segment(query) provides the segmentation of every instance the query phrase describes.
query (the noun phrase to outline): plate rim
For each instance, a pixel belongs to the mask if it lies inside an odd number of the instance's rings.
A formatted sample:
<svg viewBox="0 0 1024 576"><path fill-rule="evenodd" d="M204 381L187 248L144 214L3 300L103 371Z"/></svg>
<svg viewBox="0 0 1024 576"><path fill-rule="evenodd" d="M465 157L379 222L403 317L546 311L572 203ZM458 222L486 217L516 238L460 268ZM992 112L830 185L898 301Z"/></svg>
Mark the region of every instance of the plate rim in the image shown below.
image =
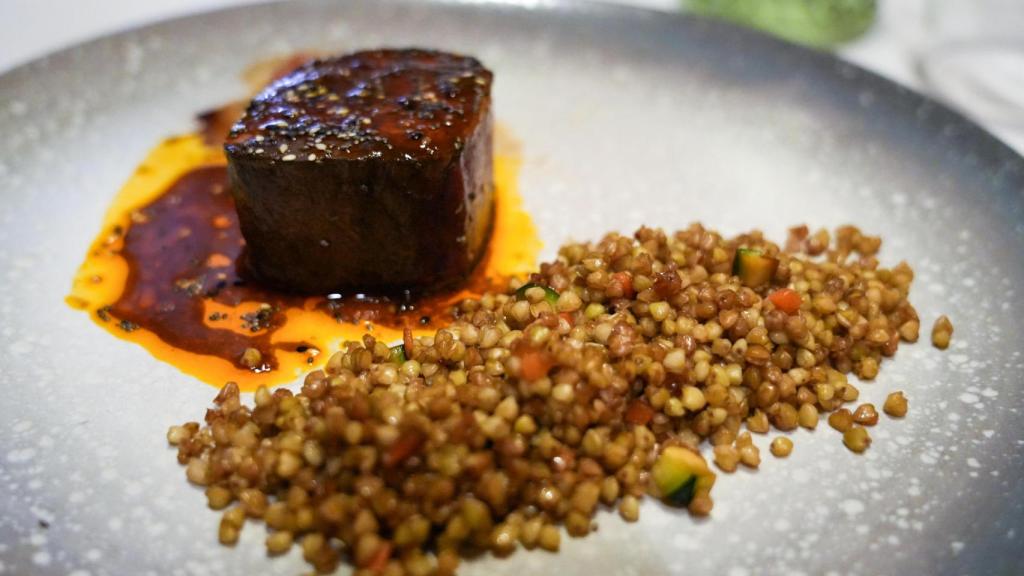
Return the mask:
<svg viewBox="0 0 1024 576"><path fill-rule="evenodd" d="M516 11L527 13L547 12L601 18L668 21L672 27L683 28L697 24L719 28L728 34L746 36L812 60L853 71L860 82L880 86L889 93L904 98L915 98L930 107L930 113L945 115L947 123L956 123L961 137L976 139L994 162L1024 164L1024 156L976 121L937 98L875 72L832 52L817 50L773 36L761 31L736 25L722 20L679 11L668 11L616 3L611 0L332 0L256 0L242 4L200 10L121 28L50 51L0 73L0 89L39 68L44 68L54 61L73 58L74 53L132 34L143 34L160 27L181 25L182 22L203 20L212 16L296 3L332 5L340 10L359 4L455 8ZM1021 193L1024 197L1024 167L1020 171Z"/></svg>
<svg viewBox="0 0 1024 576"><path fill-rule="evenodd" d="M541 18L548 14L572 19L571 25L583 28L605 25L626 26L630 23L650 25L652 30L663 32L678 30L682 33L719 31L741 41L752 40L753 46L778 46L779 59L808 66L808 77L822 79L840 86L846 73L852 74L849 85L854 96L859 88L873 89L881 100L888 100L907 124L904 129L909 133L930 138L942 131L943 125L953 122L957 132L955 137L926 143L941 152L977 153L979 164L964 170L973 175L987 175L995 170L1001 162L1013 162L1007 185L986 185L982 192L990 198L1010 198L1019 207L1024 196L1024 159L985 129L936 100L831 54L817 52L753 31L686 15L572 0L534 0L542 6L528 7L510 0L426 0L420 5L427 12L436 7L442 11L452 6L454 11L468 16L489 14L499 21L506 10L512 17L532 15ZM0 94L7 87L23 88L35 81L47 86L58 75L82 61L88 67L97 54L134 36L165 35L168 30L192 27L217 14L250 14L284 2L261 2L191 13L109 33L50 53L0 75ZM328 4L328 0L312 0L307 3L316 6L331 5L343 17L350 8L367 5L410 6L413 0L345 0ZM914 123L915 106L928 106L932 117L926 122ZM842 108L852 114L864 114L842 102ZM1021 215L1013 215L1011 224L1024 225ZM201 385L205 399L211 394ZM756 60L767 55L750 54ZM965 565L962 560L952 566Z"/></svg>

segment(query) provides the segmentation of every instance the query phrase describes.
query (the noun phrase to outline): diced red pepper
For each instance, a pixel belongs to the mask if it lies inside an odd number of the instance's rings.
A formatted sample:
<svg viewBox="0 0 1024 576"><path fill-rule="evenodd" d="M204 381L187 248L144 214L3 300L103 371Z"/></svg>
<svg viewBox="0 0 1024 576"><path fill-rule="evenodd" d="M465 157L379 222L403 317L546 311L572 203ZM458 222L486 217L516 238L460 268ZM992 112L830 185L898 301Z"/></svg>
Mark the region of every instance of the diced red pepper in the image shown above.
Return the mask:
<svg viewBox="0 0 1024 576"><path fill-rule="evenodd" d="M775 307L789 315L794 314L799 311L802 301L800 294L794 290L788 288L784 288L772 292L767 298Z"/></svg>
<svg viewBox="0 0 1024 576"><path fill-rule="evenodd" d="M625 420L629 423L636 425L645 425L651 421L655 415L654 409L644 401L640 399L634 399L627 408L625 415Z"/></svg>
<svg viewBox="0 0 1024 576"><path fill-rule="evenodd" d="M572 314L568 312L559 312L559 317L565 321L570 327L574 326L574 320Z"/></svg>
<svg viewBox="0 0 1024 576"><path fill-rule="evenodd" d="M546 350L525 345L521 345L515 350L514 354L520 358L520 375L522 379L529 381L534 381L546 376L548 372L553 366L554 362L550 354Z"/></svg>
<svg viewBox="0 0 1024 576"><path fill-rule="evenodd" d="M622 290L622 297L628 299L633 297L634 293L632 278L630 274L626 272L617 272L612 275L612 279L620 285Z"/></svg>

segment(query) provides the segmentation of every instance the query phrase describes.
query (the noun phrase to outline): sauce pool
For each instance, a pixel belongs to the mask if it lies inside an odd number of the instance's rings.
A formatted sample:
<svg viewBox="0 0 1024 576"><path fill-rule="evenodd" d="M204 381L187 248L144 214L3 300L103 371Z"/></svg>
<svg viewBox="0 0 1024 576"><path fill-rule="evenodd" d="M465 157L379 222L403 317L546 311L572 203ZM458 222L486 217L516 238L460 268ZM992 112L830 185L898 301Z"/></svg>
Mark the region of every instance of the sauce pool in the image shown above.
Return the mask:
<svg viewBox="0 0 1024 576"><path fill-rule="evenodd" d="M169 139L156 147L117 195L105 219L102 232L92 245L74 280L67 303L77 309L86 310L97 323L115 336L141 345L158 358L214 386L235 380L243 390L289 382L312 368L322 365L342 341L357 339L367 332L384 341L399 340L405 327L424 334L450 321L449 308L460 300L502 286L511 277L530 273L541 245L529 216L523 210L514 185L519 162L499 135L494 165L496 195L494 227L486 255L459 290L420 297L393 297L363 294L337 294L309 297L280 293L247 281L239 265L244 246L227 181L226 165L220 147L207 144L199 134Z"/></svg>

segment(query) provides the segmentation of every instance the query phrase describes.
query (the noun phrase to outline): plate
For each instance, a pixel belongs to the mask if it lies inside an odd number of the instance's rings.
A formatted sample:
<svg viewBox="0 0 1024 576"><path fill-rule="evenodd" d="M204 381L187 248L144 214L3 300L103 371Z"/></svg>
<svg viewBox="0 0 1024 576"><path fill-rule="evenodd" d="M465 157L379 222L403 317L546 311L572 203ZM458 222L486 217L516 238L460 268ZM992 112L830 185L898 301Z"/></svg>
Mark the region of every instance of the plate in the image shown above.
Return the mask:
<svg viewBox="0 0 1024 576"><path fill-rule="evenodd" d="M716 488L713 516L702 522L647 501L636 526L602 513L596 535L566 542L560 555L520 551L507 560L484 559L467 563L465 574L985 574L1018 572L1024 564L1024 429L1021 425L1024 324L1024 160L964 118L921 96L836 59L718 23L653 12L576 2L481 3L368 0L270 3L189 17L110 36L43 58L0 77L0 274L0 371L0 566L5 574L296 574L307 570L296 550L285 559L266 559L262 528L249 526L234 550L216 544L218 516L207 510L201 492L189 486L163 436L169 424L200 418L216 391L155 360L135 345L113 339L62 302L76 268L114 192L159 138L191 129L193 114L245 93L239 73L253 61L302 49L342 51L386 45L427 46L474 53L496 72L494 99L498 118L523 144L521 191L551 256L559 243L646 224L678 229L697 219L730 234L758 227L780 242L787 226L803 222L830 227L850 222L884 236L883 262L909 261L918 273L911 296L926 326L945 312L957 328L950 351L940 353L925 342L903 348L875 382L862 385L863 397L878 404L889 390L905 389L912 408L904 420L882 419L866 456L852 455L827 426L795 434L796 450L787 461L766 458L759 472L724 475Z"/></svg>

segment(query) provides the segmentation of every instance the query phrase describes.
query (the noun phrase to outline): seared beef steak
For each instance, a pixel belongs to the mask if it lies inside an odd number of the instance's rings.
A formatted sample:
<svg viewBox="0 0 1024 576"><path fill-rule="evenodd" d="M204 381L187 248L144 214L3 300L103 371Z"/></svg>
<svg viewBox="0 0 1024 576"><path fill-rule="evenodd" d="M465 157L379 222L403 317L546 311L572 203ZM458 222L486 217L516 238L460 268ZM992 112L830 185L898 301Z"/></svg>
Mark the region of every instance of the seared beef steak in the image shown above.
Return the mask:
<svg viewBox="0 0 1024 576"><path fill-rule="evenodd" d="M307 63L267 87L252 102L225 142L233 196L248 249L247 268L260 281L288 291L315 293L354 289L423 291L454 283L468 274L486 248L493 212L491 86L492 74L473 58L439 52L412 49L369 51Z"/></svg>

